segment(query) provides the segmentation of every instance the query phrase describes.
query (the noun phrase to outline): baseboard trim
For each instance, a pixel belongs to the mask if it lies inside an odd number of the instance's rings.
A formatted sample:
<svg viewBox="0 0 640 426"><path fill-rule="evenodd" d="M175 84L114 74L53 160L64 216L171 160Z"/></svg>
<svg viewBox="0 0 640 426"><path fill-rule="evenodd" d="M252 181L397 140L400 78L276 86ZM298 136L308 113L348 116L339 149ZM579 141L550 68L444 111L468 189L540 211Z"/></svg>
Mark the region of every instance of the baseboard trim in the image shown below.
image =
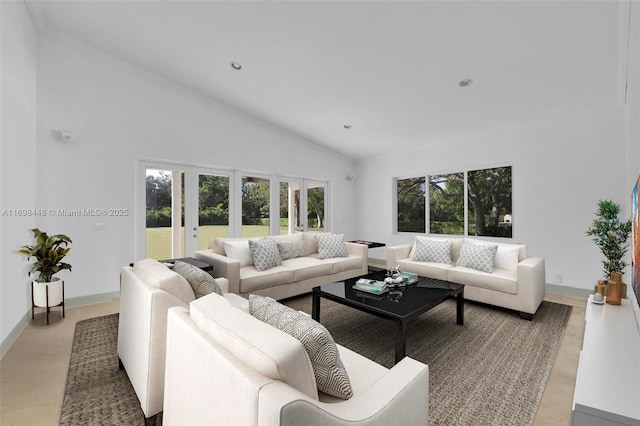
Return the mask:
<svg viewBox="0 0 640 426"><path fill-rule="evenodd" d="M562 286L562 285L546 283L545 286L545 292L550 293L566 295L579 297L587 299L589 295L593 293L593 290L567 286Z"/></svg>
<svg viewBox="0 0 640 426"><path fill-rule="evenodd" d="M86 305L114 300L118 300L120 296L120 291L105 293L78 297L65 299L65 308ZM24 329L31 320L31 312L29 308L25 314L8 335L0 344L0 358L2 358Z"/></svg>

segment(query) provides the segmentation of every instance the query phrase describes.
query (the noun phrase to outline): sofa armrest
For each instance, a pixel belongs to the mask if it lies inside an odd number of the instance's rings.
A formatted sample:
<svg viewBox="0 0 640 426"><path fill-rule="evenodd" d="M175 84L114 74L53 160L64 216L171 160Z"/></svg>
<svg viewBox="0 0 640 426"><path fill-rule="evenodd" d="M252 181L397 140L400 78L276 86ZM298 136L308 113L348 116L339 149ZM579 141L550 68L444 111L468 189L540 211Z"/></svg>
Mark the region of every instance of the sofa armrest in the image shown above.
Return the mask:
<svg viewBox="0 0 640 426"><path fill-rule="evenodd" d="M152 287L135 275L131 267L124 267L121 271L121 284L117 352L141 404L145 417L150 417L162 411L164 383L166 334L168 309L175 306L186 307L186 304L174 296L161 289Z"/></svg>
<svg viewBox="0 0 640 426"><path fill-rule="evenodd" d="M544 258L536 257L529 257L518 263L517 268L517 290L519 297L522 293L524 297L520 300L525 300L527 305L522 312L534 314L544 298L545 292L545 265Z"/></svg>
<svg viewBox="0 0 640 426"><path fill-rule="evenodd" d="M260 390L258 425L349 425L354 426L385 425L428 425L428 391L429 381L428 366L406 356L402 361L389 370L388 373L363 393L343 402L333 403L324 403L311 398L281 382L269 383Z"/></svg>
<svg viewBox="0 0 640 426"><path fill-rule="evenodd" d="M346 249L348 254L362 258L362 273L364 274L368 273L368 246L361 244L346 242Z"/></svg>
<svg viewBox="0 0 640 426"><path fill-rule="evenodd" d="M240 261L218 254L209 249L205 250L195 251L193 257L197 259L212 265L213 269L210 274L215 277L225 277L228 281L228 292L232 293L239 294L240 268Z"/></svg>
<svg viewBox="0 0 640 426"><path fill-rule="evenodd" d="M408 258L412 247L412 244L406 245L389 246L386 250L387 254L387 268L391 268L397 265L399 260Z"/></svg>

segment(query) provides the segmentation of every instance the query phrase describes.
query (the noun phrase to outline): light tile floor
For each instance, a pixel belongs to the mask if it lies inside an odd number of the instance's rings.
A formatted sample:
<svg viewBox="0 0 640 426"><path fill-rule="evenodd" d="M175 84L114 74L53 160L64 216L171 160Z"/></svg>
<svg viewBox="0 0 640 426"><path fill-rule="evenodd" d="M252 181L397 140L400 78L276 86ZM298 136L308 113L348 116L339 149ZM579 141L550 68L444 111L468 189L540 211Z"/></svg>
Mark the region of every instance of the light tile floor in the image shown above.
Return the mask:
<svg viewBox="0 0 640 426"><path fill-rule="evenodd" d="M70 308L66 308L66 318L63 319L59 309L53 309L51 316L51 324L46 327L43 314L36 314L36 319L30 322L11 347L0 361L0 425L41 425L46 426L59 424L59 419L66 381L67 371L76 323L81 320L118 312L119 302L115 300L106 302ZM574 386L584 324L586 300L572 296L547 294L546 300L573 306L572 314L534 422L535 426L569 425Z"/></svg>

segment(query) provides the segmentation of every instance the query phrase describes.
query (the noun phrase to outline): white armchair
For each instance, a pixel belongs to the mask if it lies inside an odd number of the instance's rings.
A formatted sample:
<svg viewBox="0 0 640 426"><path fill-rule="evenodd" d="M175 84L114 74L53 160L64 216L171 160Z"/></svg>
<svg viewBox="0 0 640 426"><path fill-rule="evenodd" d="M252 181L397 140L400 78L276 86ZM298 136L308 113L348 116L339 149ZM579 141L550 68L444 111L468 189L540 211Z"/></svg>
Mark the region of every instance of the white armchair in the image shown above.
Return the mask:
<svg viewBox="0 0 640 426"><path fill-rule="evenodd" d="M316 391L310 364L302 345L294 338L262 322L248 314L248 301L233 294L223 296L208 295L191 304L190 309L179 307L169 309L167 332L167 349L163 425L361 425L428 425L428 366L408 357L389 369L337 344L341 359L348 374L353 391L353 398L342 400ZM312 391L307 387L309 375L314 386ZM304 354L302 362L298 355L300 351Z"/></svg>
<svg viewBox="0 0 640 426"><path fill-rule="evenodd" d="M159 262L151 259L146 259L136 263L133 267L122 267L120 277L121 291L117 349L120 370L125 369L140 402L145 418L145 425L154 425L157 416L163 409L167 312L170 307L179 306L186 308L191 300L195 299L192 289L186 280ZM216 278L216 281L225 291L228 287L226 279Z"/></svg>

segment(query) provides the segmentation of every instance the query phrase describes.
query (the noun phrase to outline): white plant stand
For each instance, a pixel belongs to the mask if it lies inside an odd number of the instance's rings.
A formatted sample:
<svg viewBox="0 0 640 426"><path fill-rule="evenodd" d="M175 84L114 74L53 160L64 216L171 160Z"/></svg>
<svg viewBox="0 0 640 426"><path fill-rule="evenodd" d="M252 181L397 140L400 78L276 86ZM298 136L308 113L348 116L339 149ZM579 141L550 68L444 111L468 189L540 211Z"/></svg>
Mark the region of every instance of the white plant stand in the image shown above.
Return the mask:
<svg viewBox="0 0 640 426"><path fill-rule="evenodd" d="M46 308L46 324L49 325L49 320L50 308L62 306L63 319L65 317L64 296L64 280L58 280L46 283L32 281L31 291L32 299L32 319L35 319L35 307L42 307Z"/></svg>

